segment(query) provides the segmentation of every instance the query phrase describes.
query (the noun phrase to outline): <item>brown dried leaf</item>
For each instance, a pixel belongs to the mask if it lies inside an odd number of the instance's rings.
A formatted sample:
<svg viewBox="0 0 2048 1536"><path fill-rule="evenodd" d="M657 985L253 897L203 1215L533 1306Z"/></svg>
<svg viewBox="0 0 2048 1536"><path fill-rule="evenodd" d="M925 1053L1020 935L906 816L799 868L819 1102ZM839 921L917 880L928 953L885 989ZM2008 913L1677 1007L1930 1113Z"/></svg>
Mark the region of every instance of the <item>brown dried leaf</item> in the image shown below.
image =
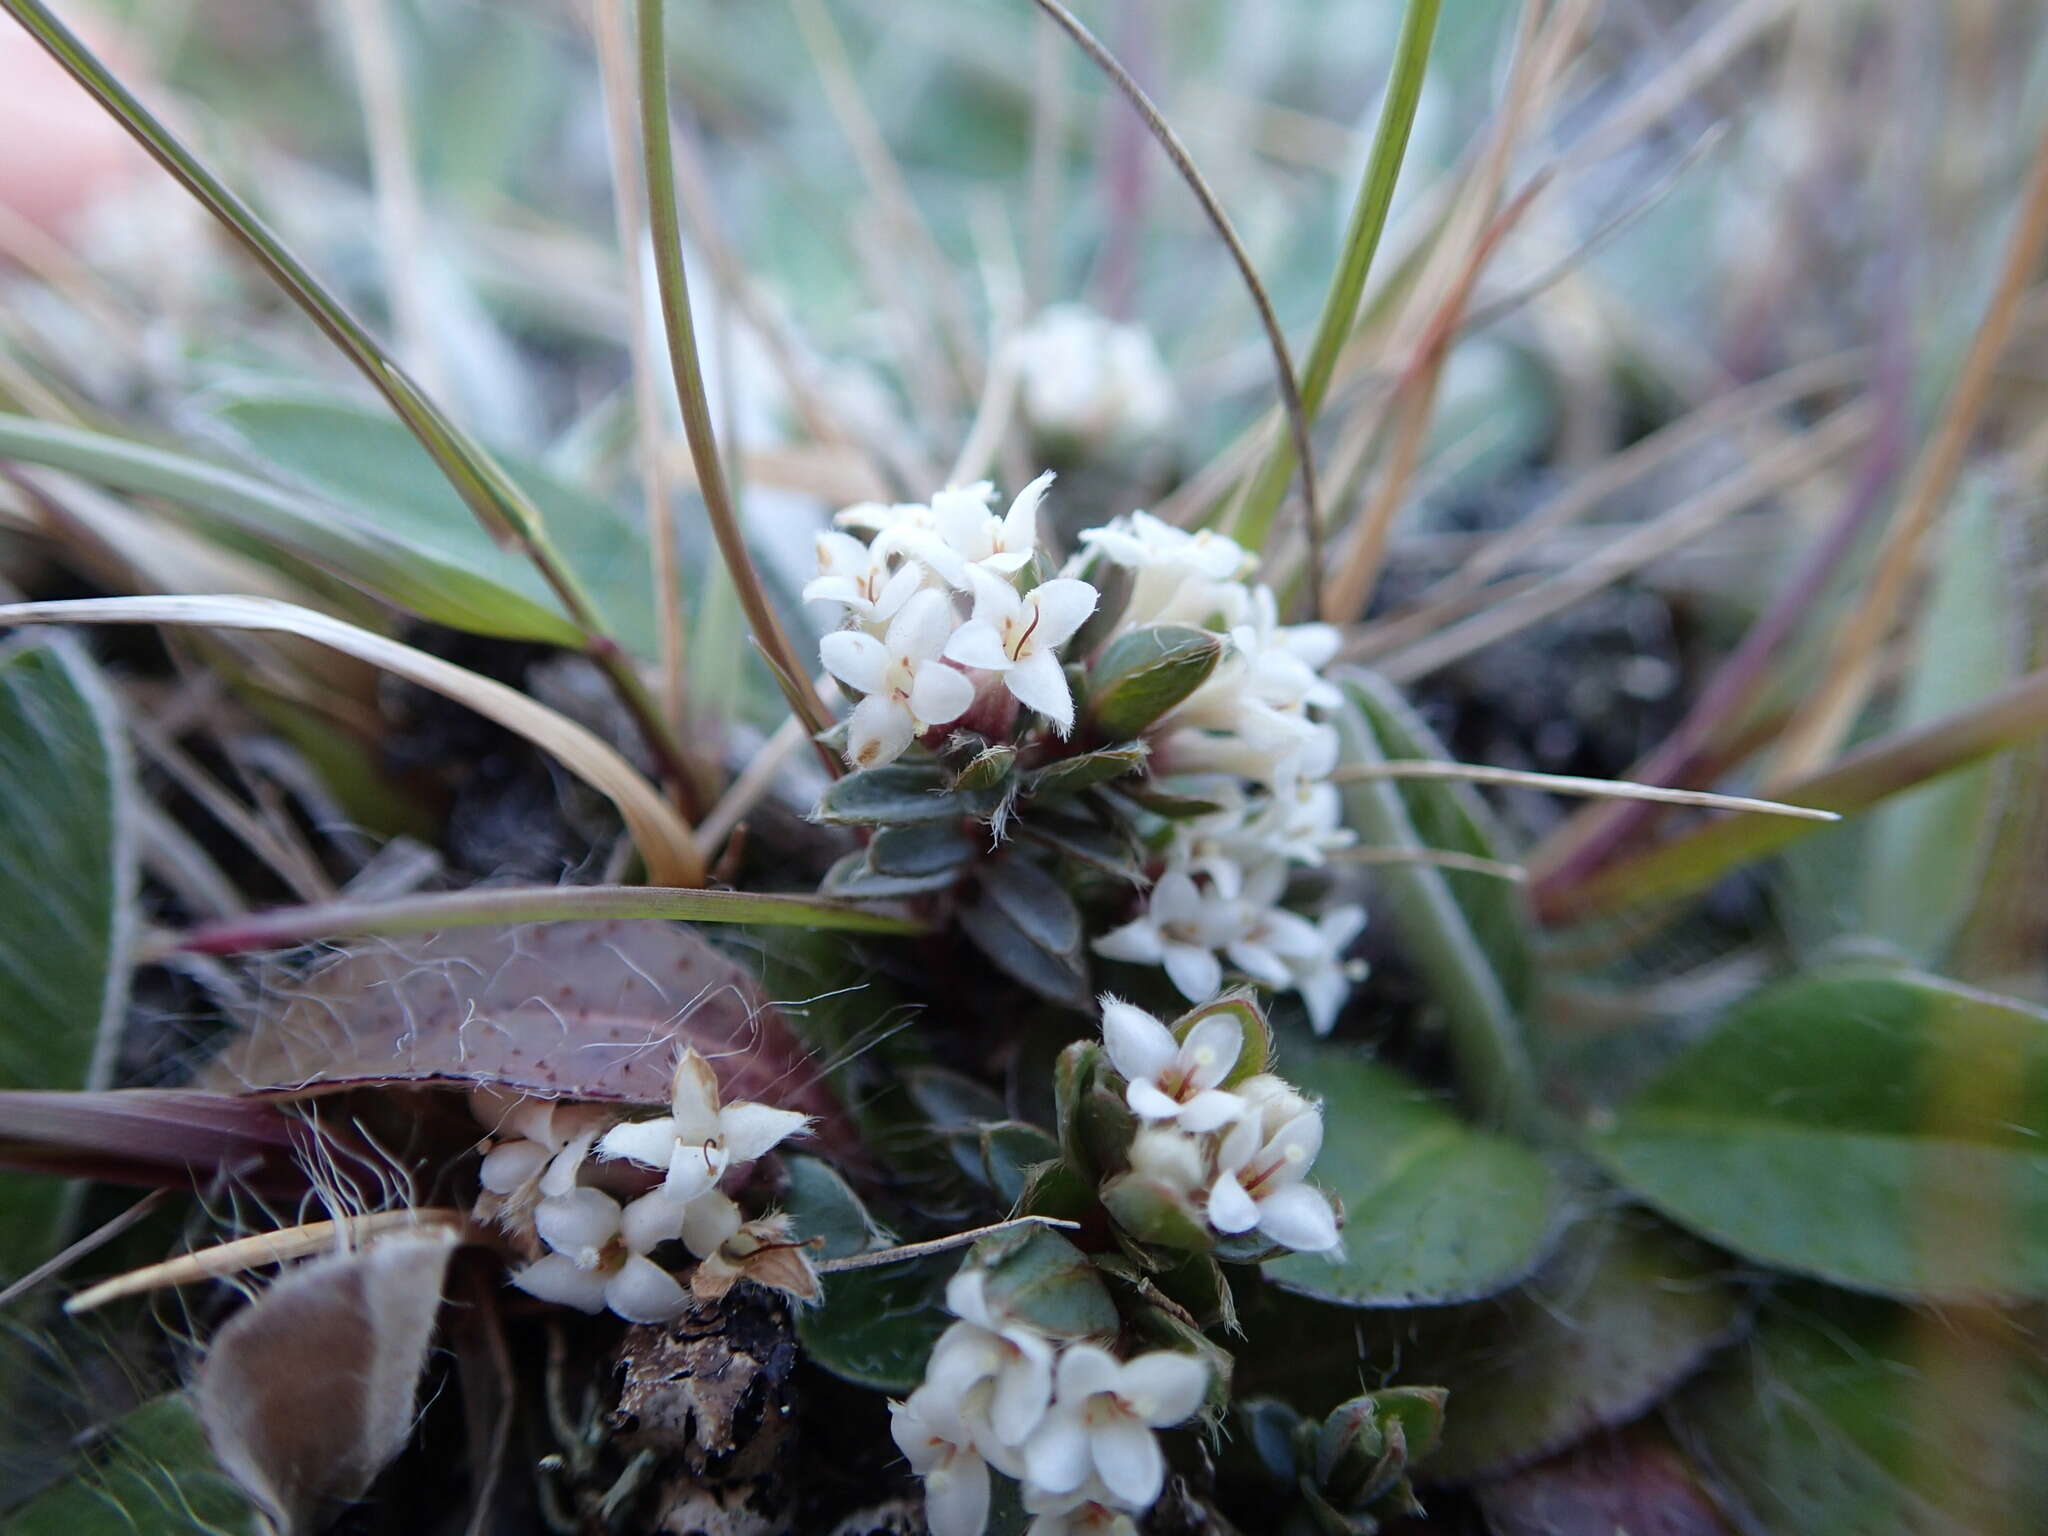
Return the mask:
<svg viewBox="0 0 2048 1536"><path fill-rule="evenodd" d="M1477 1491L1489 1526L1496 1536L1644 1536L1729 1536L1729 1528L1688 1462L1660 1429L1642 1423L1629 1430L1597 1438Z"/></svg>
<svg viewBox="0 0 2048 1536"><path fill-rule="evenodd" d="M410 1437L417 1388L438 1313L446 1267L459 1238L451 1231L430 1229L386 1238L362 1249L311 1261L291 1270L218 1331L199 1370L195 1387L197 1410L220 1463L288 1536L319 1530L337 1507L359 1498Z"/></svg>
<svg viewBox="0 0 2048 1536"><path fill-rule="evenodd" d="M605 921L459 930L379 942L323 961L302 977L274 976L258 1015L216 1066L220 1081L250 1093L305 1094L370 1083L490 1083L533 1094L643 1104L667 1103L678 1047L691 1044L715 1065L725 1098L758 1099L823 1117L827 1134L844 1122L796 1038L746 970L685 926L649 921Z"/></svg>

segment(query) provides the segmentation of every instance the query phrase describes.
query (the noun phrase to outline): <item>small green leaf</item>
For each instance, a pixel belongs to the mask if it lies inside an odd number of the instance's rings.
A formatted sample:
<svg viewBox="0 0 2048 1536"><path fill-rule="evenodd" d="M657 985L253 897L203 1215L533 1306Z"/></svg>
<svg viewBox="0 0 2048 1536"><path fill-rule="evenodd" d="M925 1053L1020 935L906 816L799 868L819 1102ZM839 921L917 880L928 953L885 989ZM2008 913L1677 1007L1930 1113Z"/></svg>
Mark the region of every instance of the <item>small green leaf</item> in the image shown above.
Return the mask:
<svg viewBox="0 0 2048 1536"><path fill-rule="evenodd" d="M1802 1536L1890 1536L2014 1536L2038 1530L2048 1496L2048 1381L2035 1340L2017 1322L1979 1317L1965 1324L1815 1287L1799 1287L1772 1299L1755 1334L1725 1365L1681 1393L1672 1410L1680 1441L1701 1464L1708 1482L1743 1530Z"/></svg>
<svg viewBox="0 0 2048 1536"><path fill-rule="evenodd" d="M951 787L959 791L982 791L996 788L1009 774L1018 756L1016 747L996 744L981 751L954 777Z"/></svg>
<svg viewBox="0 0 2048 1536"><path fill-rule="evenodd" d="M870 870L880 876L912 879L950 875L958 877L982 850L979 839L969 834L961 823L928 822L905 827L892 827L879 830L870 842L867 859Z"/></svg>
<svg viewBox="0 0 2048 1536"><path fill-rule="evenodd" d="M1225 638L1209 631L1163 624L1132 631L1112 642L1091 667L1088 677L1089 695L1086 712L1089 730L1098 740L1125 741L1140 736L1212 675L1225 650Z"/></svg>
<svg viewBox="0 0 2048 1536"><path fill-rule="evenodd" d="M958 921L975 944L1009 975L1050 1000L1079 1010L1089 1007L1088 975L1081 947L1083 927L1079 911L1059 882L1031 861L1013 856L981 866L974 895L958 909Z"/></svg>
<svg viewBox="0 0 2048 1536"><path fill-rule="evenodd" d="M1122 827L1107 827L1065 816L1034 814L1029 821L1018 824L1018 838L1046 847L1086 869L1134 884L1143 883L1142 851Z"/></svg>
<svg viewBox="0 0 2048 1536"><path fill-rule="evenodd" d="M979 1132L981 1162L987 1181L1001 1199L1013 1205L1021 1198L1035 1168L1060 1158L1059 1142L1041 1127L1020 1121L1004 1121L982 1126Z"/></svg>
<svg viewBox="0 0 2048 1536"><path fill-rule="evenodd" d="M1100 1192L1101 1204L1121 1230L1136 1242L1206 1255L1214 1245L1214 1237L1204 1217L1172 1186L1131 1170L1105 1181Z"/></svg>
<svg viewBox="0 0 2048 1536"><path fill-rule="evenodd" d="M1445 871L1420 863L1390 863L1374 872L1402 940L1445 1014L1462 1085L1473 1104L1490 1116L1521 1123L1534 1116L1534 1070L1528 1054L1519 992L1529 964L1525 947L1504 940L1522 931L1493 901L1471 906L1472 892L1453 887ZM1477 838L1476 825L1443 798L1426 799L1428 835L1418 823L1405 790L1417 786L1368 777L1344 784L1346 818L1369 847L1428 849L1432 836L1448 839L1457 850L1498 859L1499 849ZM1353 672L1341 680L1350 707L1336 714L1343 763L1368 767L1414 750L1414 724L1397 721L1389 686L1369 674Z"/></svg>
<svg viewBox="0 0 2048 1536"><path fill-rule="evenodd" d="M1032 773L1027 780L1028 793L1041 797L1070 796L1099 785L1140 772L1150 751L1143 742L1134 741L1054 761Z"/></svg>
<svg viewBox="0 0 2048 1536"><path fill-rule="evenodd" d="M957 873L949 869L922 876L897 876L880 874L869 868L866 851L851 852L835 861L820 882L818 894L839 901L886 901L947 890L957 882Z"/></svg>
<svg viewBox="0 0 2048 1536"><path fill-rule="evenodd" d="M0 1088L76 1089L106 1086L114 1037L127 1005L137 869L132 826L132 770L115 703L83 652L68 641L0 649ZM54 1248L65 1188L53 1179L0 1180L0 1214L10 1238L0 1272L30 1267Z"/></svg>
<svg viewBox="0 0 2048 1536"><path fill-rule="evenodd" d="M837 1171L820 1159L800 1154L785 1154L782 1159L788 1184L781 1197L782 1208L792 1219L799 1239L823 1239L814 1256L828 1260L862 1253L885 1243L888 1237Z"/></svg>
<svg viewBox="0 0 2048 1536"><path fill-rule="evenodd" d="M1113 1338L1119 1327L1118 1313L1097 1270L1079 1249L1057 1232L1039 1225L1012 1229L981 1240L973 1247L971 1261L986 1271L985 1292L991 1308L1026 1323L1050 1337L1065 1340Z"/></svg>
<svg viewBox="0 0 2048 1536"><path fill-rule="evenodd" d="M0 1520L0 1536L200 1536L206 1533L254 1530L256 1516L246 1497L215 1461L189 1399L179 1392L155 1398L135 1408L84 1447L77 1467Z"/></svg>
<svg viewBox="0 0 2048 1536"><path fill-rule="evenodd" d="M897 763L850 773L832 783L821 799L814 818L833 825L884 826L965 818L972 808L966 797L949 792L947 774L936 764Z"/></svg>
<svg viewBox="0 0 2048 1536"><path fill-rule="evenodd" d="M2048 1292L2048 1012L1916 974L1849 970L1803 977L1768 990L1736 1008L1592 1139L1593 1150L1623 1184L1685 1226L1752 1259L1854 1288L1904 1297L1959 1298Z"/></svg>
<svg viewBox="0 0 2048 1536"><path fill-rule="evenodd" d="M1487 1296L1512 1284L1535 1268L1555 1238L1561 1194L1558 1178L1536 1154L1515 1141L1467 1126L1439 1102L1392 1071L1339 1048L1318 1046L1290 1054L1290 1077L1317 1090L1324 1102L1325 1141L1310 1178L1341 1199L1345 1214L1343 1257L1296 1254L1266 1264L1265 1274L1283 1286L1326 1301L1361 1307L1435 1305Z"/></svg>
<svg viewBox="0 0 2048 1536"><path fill-rule="evenodd" d="M946 1284L959 1266L954 1255L940 1254L927 1259L823 1276L823 1297L818 1305L798 1310L798 1340L813 1361L839 1378L894 1395L906 1395L918 1385L935 1342L953 1320L942 1304Z"/></svg>

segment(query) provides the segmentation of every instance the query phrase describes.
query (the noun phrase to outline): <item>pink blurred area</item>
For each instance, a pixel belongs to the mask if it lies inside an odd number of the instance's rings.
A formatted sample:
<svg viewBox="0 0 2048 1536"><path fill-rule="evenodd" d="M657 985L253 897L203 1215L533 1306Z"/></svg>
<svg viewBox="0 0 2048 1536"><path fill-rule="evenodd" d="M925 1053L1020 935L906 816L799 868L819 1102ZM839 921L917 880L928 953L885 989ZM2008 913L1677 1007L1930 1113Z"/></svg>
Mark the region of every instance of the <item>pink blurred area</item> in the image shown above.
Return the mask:
<svg viewBox="0 0 2048 1536"><path fill-rule="evenodd" d="M156 172L152 161L90 95L47 55L38 42L13 19L0 19L0 207L62 242L76 242L91 212L107 199L120 196ZM138 62L121 44L117 27L73 5L62 16L131 85L137 84Z"/></svg>

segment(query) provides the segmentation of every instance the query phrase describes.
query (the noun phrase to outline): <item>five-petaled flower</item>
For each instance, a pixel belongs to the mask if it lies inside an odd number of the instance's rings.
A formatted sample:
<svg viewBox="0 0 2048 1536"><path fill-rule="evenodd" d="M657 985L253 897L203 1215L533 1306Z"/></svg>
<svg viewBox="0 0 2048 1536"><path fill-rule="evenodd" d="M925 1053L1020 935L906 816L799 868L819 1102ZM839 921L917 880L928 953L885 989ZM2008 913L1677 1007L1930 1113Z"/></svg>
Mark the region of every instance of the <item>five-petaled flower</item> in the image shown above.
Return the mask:
<svg viewBox="0 0 2048 1536"><path fill-rule="evenodd" d="M1053 1341L1029 1326L1009 1320L990 1305L985 1293L986 1272L969 1266L956 1273L946 1290L946 1305L960 1320L949 1327L934 1347L925 1381L955 1401L963 1400L979 1382L988 1381L993 1386L987 1407L990 1425L998 1442L1020 1444L1041 1419L1051 1398L1054 1354Z"/></svg>
<svg viewBox="0 0 2048 1536"><path fill-rule="evenodd" d="M1181 1423L1198 1409L1208 1384L1208 1369L1193 1355L1159 1350L1122 1362L1098 1345L1078 1343L1066 1347L1057 1365L1054 1402L1022 1450L1029 1483L1051 1495L1073 1492L1097 1476L1116 1503L1143 1510L1158 1497L1164 1482L1164 1458L1153 1430Z"/></svg>
<svg viewBox="0 0 2048 1536"><path fill-rule="evenodd" d="M728 1167L757 1159L788 1137L800 1133L809 1122L804 1114L749 1101L722 1103L717 1078L707 1060L693 1048L683 1048L673 1078L670 1115L614 1126L597 1143L601 1156L624 1159L665 1172L663 1191L670 1200L687 1205L713 1190Z"/></svg>
<svg viewBox="0 0 2048 1536"><path fill-rule="evenodd" d="M1053 480L1054 473L1047 470L1018 493L1005 515L998 517L988 509L994 488L987 482L946 489L933 497L930 507L931 529L906 533L901 540L903 546L954 588L967 588L974 568L1009 578L1029 563L1037 551L1037 510ZM898 541L887 537L877 542L892 547Z"/></svg>
<svg viewBox="0 0 2048 1536"><path fill-rule="evenodd" d="M1103 1040L1112 1065L1127 1081L1126 1099L1134 1113L1145 1121L1172 1123L1195 1134L1213 1130L1233 1121L1245 1108L1242 1098L1219 1087L1235 1066L1243 1047L1243 1025L1229 1010L1219 1010L1197 1021L1182 1040L1146 1011L1107 995L1101 999Z"/></svg>
<svg viewBox="0 0 2048 1536"><path fill-rule="evenodd" d="M1167 872L1155 883L1143 914L1094 941L1094 951L1107 958L1164 967L1173 984L1191 1001L1202 1002L1214 995L1222 984L1223 968L1216 952L1238 937L1240 907L1213 889L1204 889L1188 872L1176 869Z"/></svg>
<svg viewBox="0 0 2048 1536"><path fill-rule="evenodd" d="M535 1213L535 1230L552 1252L511 1273L511 1283L539 1299L593 1313L608 1308L631 1323L660 1323L677 1317L688 1307L687 1295L674 1277L646 1256L661 1243L679 1235L683 1208L659 1189L625 1206L599 1189L580 1187L543 1201Z"/></svg>
<svg viewBox="0 0 2048 1536"><path fill-rule="evenodd" d="M1093 612L1100 595L1091 584L1072 578L1054 578L1021 595L1010 582L974 565L966 571L975 592L971 618L954 633L945 648L945 656L964 665L1001 674L1005 686L1018 701L1045 717L1064 738L1075 721L1073 699L1058 652Z"/></svg>
<svg viewBox="0 0 2048 1536"><path fill-rule="evenodd" d="M1335 1215L1327 1196L1304 1180L1323 1142L1322 1112L1277 1078L1263 1077L1249 1080L1241 1090L1251 1103L1250 1111L1231 1128L1216 1151L1217 1176L1209 1191L1207 1214L1210 1225L1226 1235L1256 1230L1284 1247L1305 1252L1326 1252L1340 1242Z"/></svg>
<svg viewBox="0 0 2048 1536"><path fill-rule="evenodd" d="M929 589L913 594L891 621L883 639L855 630L840 630L823 638L820 651L825 666L837 679L865 695L851 713L846 753L849 763L862 769L895 760L924 730L956 720L973 703L974 687L964 673L940 659L956 629L956 617L948 593Z"/></svg>
<svg viewBox="0 0 2048 1536"><path fill-rule="evenodd" d="M805 585L801 596L808 601L826 601L841 604L854 619L867 626L888 623L924 584L924 571L912 560L893 566L886 551L841 532L824 530L817 537L816 550L820 574Z"/></svg>

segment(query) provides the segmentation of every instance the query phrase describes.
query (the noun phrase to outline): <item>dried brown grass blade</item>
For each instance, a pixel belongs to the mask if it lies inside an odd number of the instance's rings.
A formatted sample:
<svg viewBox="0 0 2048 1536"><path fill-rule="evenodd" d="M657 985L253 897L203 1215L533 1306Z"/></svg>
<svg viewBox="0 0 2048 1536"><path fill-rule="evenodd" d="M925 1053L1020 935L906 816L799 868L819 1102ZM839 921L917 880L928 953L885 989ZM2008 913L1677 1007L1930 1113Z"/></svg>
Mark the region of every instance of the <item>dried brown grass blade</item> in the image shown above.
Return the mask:
<svg viewBox="0 0 2048 1536"><path fill-rule="evenodd" d="M545 750L616 803L655 883L685 887L703 886L706 876L704 859L691 827L626 759L589 730L507 686L419 650L311 610L268 599L234 596L170 596L109 598L0 606L0 624L95 624L148 623L261 631L299 636L350 654L466 705Z"/></svg>

